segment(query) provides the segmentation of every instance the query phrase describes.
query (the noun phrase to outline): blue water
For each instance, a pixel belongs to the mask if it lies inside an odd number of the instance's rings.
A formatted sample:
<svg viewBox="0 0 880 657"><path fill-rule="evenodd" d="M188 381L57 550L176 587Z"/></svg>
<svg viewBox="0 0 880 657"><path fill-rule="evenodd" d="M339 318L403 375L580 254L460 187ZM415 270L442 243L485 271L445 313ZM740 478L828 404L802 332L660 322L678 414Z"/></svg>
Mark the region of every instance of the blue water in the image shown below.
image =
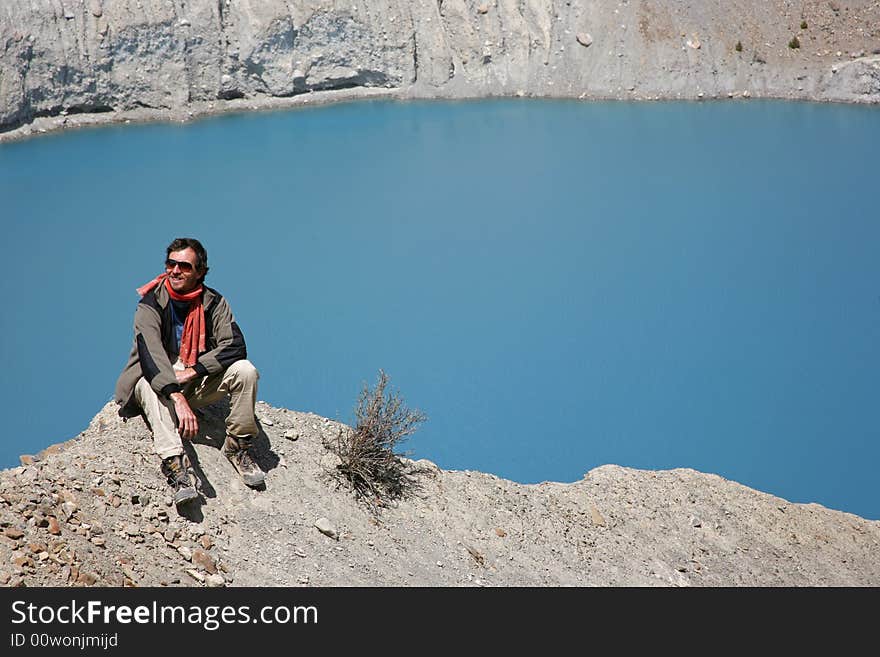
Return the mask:
<svg viewBox="0 0 880 657"><path fill-rule="evenodd" d="M165 246L175 236L196 235L209 249L209 283L229 298L261 374L261 400L350 422L357 393L383 368L409 404L425 411L430 419L406 447L446 468L482 470L522 482L573 481L602 463L654 469L685 467L712 472L796 502L813 502L880 520L877 480L880 349L880 222L876 190L880 108L771 102L665 103L587 103L525 100L435 104L372 102L269 114L226 116L187 125L135 125L86 130L0 146L0 216L10 268L1 280L4 441L0 445L0 467L17 466L18 456L77 435L107 400L129 350L136 287L161 272Z"/></svg>

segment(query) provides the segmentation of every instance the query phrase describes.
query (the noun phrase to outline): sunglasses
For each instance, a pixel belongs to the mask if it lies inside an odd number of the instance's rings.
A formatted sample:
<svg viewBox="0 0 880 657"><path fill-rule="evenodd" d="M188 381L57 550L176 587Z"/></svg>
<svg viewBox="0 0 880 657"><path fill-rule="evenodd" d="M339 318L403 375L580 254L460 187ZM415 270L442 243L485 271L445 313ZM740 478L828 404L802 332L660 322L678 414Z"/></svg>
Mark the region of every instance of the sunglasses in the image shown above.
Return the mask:
<svg viewBox="0 0 880 657"><path fill-rule="evenodd" d="M169 271L173 270L175 266L179 267L180 271L186 273L192 272L194 270L194 266L192 263L185 261L180 261L168 258L165 262L166 269Z"/></svg>

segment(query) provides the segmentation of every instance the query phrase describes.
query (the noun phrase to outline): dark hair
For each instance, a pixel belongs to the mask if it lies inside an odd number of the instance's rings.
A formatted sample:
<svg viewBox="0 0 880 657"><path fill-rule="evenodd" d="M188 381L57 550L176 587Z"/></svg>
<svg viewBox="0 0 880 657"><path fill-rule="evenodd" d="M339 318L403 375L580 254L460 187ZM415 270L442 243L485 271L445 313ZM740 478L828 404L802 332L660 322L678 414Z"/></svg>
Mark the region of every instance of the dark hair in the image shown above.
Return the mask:
<svg viewBox="0 0 880 657"><path fill-rule="evenodd" d="M206 250L198 240L193 238L175 238L168 246L166 250L166 258L170 257L170 253L189 248L193 249L196 255L196 269L201 272L203 279L209 270Z"/></svg>

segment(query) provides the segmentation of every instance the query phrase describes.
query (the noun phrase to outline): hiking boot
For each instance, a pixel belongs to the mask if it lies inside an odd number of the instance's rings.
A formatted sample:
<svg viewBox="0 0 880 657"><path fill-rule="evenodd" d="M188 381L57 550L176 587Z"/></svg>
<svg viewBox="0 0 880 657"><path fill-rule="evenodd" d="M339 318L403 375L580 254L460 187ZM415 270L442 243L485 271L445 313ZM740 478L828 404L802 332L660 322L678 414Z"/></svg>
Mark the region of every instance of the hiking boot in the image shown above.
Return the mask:
<svg viewBox="0 0 880 657"><path fill-rule="evenodd" d="M198 497L198 494L188 468L188 461L185 456L177 455L163 459L161 468L162 474L166 476L169 484L172 488L174 492L173 498L175 505L179 506Z"/></svg>
<svg viewBox="0 0 880 657"><path fill-rule="evenodd" d="M249 486L254 487L258 487L264 484L265 479L265 475L253 460L249 452L251 442L251 438L237 438L227 435L222 450L223 454L232 464L241 476L244 482Z"/></svg>

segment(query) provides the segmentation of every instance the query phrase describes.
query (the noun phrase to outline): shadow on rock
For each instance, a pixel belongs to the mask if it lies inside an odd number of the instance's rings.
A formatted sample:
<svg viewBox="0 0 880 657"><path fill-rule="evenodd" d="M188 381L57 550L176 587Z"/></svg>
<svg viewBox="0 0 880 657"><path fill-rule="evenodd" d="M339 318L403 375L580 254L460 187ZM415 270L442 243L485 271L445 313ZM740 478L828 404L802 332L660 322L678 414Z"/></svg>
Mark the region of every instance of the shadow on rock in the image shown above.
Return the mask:
<svg viewBox="0 0 880 657"><path fill-rule="evenodd" d="M192 445L185 444L184 447L197 481L196 486L197 490L206 498L217 498L216 491L201 466L197 452ZM204 444L212 444L206 441ZM201 497L198 501L201 505ZM193 504L197 503L194 500Z"/></svg>
<svg viewBox="0 0 880 657"><path fill-rule="evenodd" d="M229 401L224 399L215 403L195 410L199 417L199 434L189 442L198 445L203 445L215 448L221 455L226 435L226 420L229 410ZM250 453L258 467L265 473L277 468L281 461L277 453L272 449L270 439L258 421L259 432L252 442ZM190 446L187 450L195 472L201 484L200 490L204 493L205 497L214 498L217 494L200 464L195 450ZM262 491L266 490L266 484L258 486L251 486L255 490Z"/></svg>
<svg viewBox="0 0 880 657"><path fill-rule="evenodd" d="M276 452L272 450L270 441L268 436L259 424L260 429L258 434L252 442L251 450L251 454L254 460L263 472L267 472L278 467L280 463L280 459Z"/></svg>
<svg viewBox="0 0 880 657"><path fill-rule="evenodd" d="M199 497L189 502L176 507L178 514L191 522L201 524L204 520L204 515L202 511L202 507L204 504L202 497Z"/></svg>

